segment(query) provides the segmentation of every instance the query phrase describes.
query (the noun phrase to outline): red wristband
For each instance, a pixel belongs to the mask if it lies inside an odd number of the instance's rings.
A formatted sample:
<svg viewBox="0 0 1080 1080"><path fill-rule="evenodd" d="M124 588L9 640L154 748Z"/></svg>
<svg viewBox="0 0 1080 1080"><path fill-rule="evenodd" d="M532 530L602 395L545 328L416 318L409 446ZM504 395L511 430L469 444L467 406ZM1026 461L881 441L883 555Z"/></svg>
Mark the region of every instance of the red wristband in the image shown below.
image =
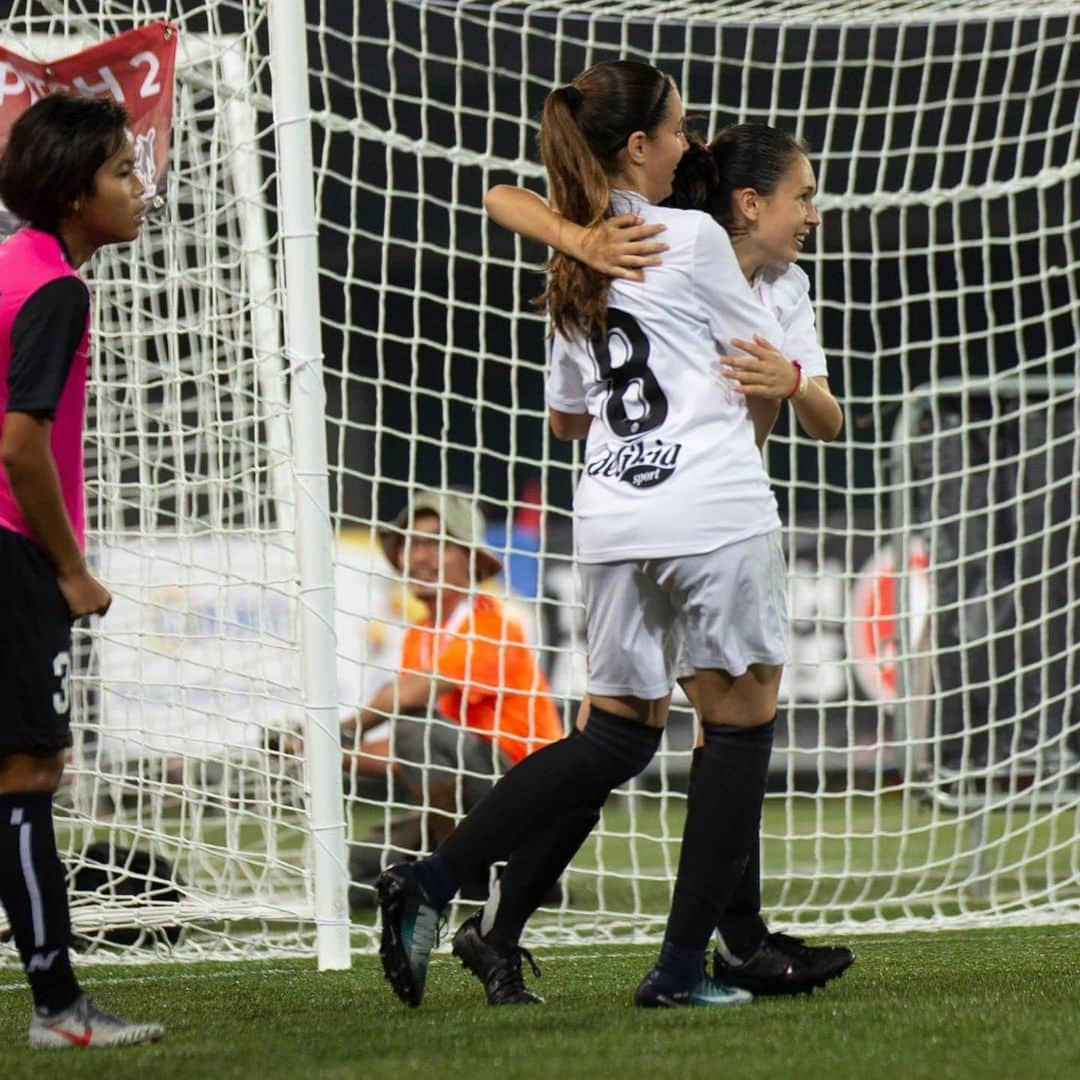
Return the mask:
<svg viewBox="0 0 1080 1080"><path fill-rule="evenodd" d="M792 390L789 394L785 396L786 401L792 399L798 391L802 383L803 375L801 364L796 360L790 361L796 370L796 380Z"/></svg>

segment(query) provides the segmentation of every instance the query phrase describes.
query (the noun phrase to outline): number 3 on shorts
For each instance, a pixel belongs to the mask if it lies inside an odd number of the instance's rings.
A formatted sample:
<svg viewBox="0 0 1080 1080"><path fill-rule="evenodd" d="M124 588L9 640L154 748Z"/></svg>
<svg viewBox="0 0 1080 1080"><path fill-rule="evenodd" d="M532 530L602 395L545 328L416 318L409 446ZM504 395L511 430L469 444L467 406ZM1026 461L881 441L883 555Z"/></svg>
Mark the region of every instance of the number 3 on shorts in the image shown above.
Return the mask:
<svg viewBox="0 0 1080 1080"><path fill-rule="evenodd" d="M53 672L60 681L60 689L52 695L53 708L57 715L66 716L70 709L70 679L71 657L69 651L65 650L58 653L53 659Z"/></svg>

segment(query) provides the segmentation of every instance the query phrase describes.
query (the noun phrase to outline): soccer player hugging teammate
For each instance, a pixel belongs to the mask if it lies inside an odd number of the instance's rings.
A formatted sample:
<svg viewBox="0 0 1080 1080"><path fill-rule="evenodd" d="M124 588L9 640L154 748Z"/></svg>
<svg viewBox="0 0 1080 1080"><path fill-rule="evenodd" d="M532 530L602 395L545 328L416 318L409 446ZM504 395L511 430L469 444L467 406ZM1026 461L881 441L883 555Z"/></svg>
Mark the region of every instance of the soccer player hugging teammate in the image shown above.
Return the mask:
<svg viewBox="0 0 1080 1080"><path fill-rule="evenodd" d="M808 279L795 262L819 221L813 203L817 183L802 141L767 124L742 124L723 128L708 145L694 136L676 171L673 192L664 205L709 213L726 230L741 272L757 300L776 317L783 335L774 345L763 339L732 342L748 355L723 357L717 361L723 379L744 396L754 422L756 443L764 445L784 398L791 400L804 431L826 441L838 435L843 418L828 385L826 359L817 339ZM770 934L761 916L760 841L754 839L742 877L718 921L719 944L714 954L714 978L761 995L808 992L843 973L855 957L844 947L810 946L788 934ZM530 190L501 185L488 192L484 206L501 225L545 243L611 277L644 282L643 268L660 265L667 246L658 238L665 226L626 212L585 227L563 216ZM692 666L680 662L680 681L700 717L703 711ZM704 750L702 730L690 775L694 785Z"/></svg>
<svg viewBox="0 0 1080 1080"><path fill-rule="evenodd" d="M133 143L124 109L111 101L52 94L33 105L16 120L0 162L0 200L26 225L0 245L0 604L0 682L7 696L0 725L0 895L34 998L28 1038L33 1047L119 1046L160 1038L161 1025L132 1023L100 1010L82 994L69 960L70 921L63 866L56 851L51 799L60 782L70 735L71 622L80 617L106 612L110 593L89 571L84 556L83 430L89 350L90 296L78 268L101 246L135 240L145 211L144 188L134 173Z"/></svg>
<svg viewBox="0 0 1080 1080"><path fill-rule="evenodd" d="M704 736L688 810L674 900L660 960L637 988L639 1006L721 1005L750 999L747 992L718 984L705 973L705 946L742 878L758 835L781 666L786 658L785 584L777 509L755 441L756 412L776 414L776 404L747 408L752 398L789 396L797 369L768 343L783 340L780 324L752 293L727 233L708 215L658 207L672 192L675 170L687 147L680 95L670 79L646 64L622 61L598 64L547 98L541 124L541 148L556 212L584 227L616 212L666 227L667 252L647 283L613 280L560 253L551 258L546 299L555 332L547 395L552 428L560 438L589 438L574 507L576 552L585 590L591 711L581 733L539 751L509 773L432 856L411 866L388 869L380 883L383 969L402 1000L418 1005L441 910L473 870L509 856L499 902L504 903L520 859L543 865L542 848L557 834L580 841L611 790L641 772L657 748L677 672L679 642L692 665ZM746 378L716 372L717 354L749 353ZM455 941L455 950L475 972L477 955Z"/></svg>

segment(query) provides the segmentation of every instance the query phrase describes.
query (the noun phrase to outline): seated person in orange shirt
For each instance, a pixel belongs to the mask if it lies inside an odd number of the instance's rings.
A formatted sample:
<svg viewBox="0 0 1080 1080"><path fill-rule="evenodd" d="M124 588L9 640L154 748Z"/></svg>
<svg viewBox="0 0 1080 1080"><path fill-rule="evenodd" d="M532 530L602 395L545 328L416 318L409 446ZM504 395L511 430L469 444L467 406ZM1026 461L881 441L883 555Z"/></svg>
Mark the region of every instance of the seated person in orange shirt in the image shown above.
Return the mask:
<svg viewBox="0 0 1080 1080"><path fill-rule="evenodd" d="M436 846L454 827L455 817L468 812L502 773L533 751L565 734L546 681L519 623L507 614L496 598L475 587L501 570L501 562L483 546L483 517L464 495L420 490L409 505L379 537L384 553L427 609L427 616L410 627L403 642L400 674L378 690L347 724L360 735L358 752L346 753L346 767L360 775L392 779L392 797L400 798L401 787L426 811L426 836L421 812L392 822L390 861ZM353 848L350 864L354 905L371 904L371 891L354 887L371 883L381 870L384 831L381 826ZM390 733L377 738L373 729L390 719ZM487 879L468 891L487 897Z"/></svg>

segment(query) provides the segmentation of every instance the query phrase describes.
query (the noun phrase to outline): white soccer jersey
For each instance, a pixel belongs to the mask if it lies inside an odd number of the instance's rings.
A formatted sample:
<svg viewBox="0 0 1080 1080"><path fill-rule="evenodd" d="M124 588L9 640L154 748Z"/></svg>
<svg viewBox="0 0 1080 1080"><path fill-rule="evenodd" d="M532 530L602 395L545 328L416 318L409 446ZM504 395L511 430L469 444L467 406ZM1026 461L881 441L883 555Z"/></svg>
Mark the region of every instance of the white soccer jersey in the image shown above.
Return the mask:
<svg viewBox="0 0 1080 1080"><path fill-rule="evenodd" d="M787 358L798 361L807 377L828 376L826 357L818 339L813 308L810 299L810 282L804 271L794 263L781 270L766 270L753 279L752 290L759 300L777 319L783 332L782 341L773 343Z"/></svg>
<svg viewBox="0 0 1080 1080"><path fill-rule="evenodd" d="M616 193L617 210L630 209L646 221L666 224L663 240L669 245L661 266L649 269L647 284L615 279L609 291L606 336L564 338L555 334L546 394L547 405L563 412L592 414L583 468L574 500L576 552L585 563L701 553L781 527L776 505L757 447L746 401L717 375L717 355L737 352L730 340L760 334L775 344L783 340L782 328L753 292L740 269L727 233L705 213L657 207L633 192Z"/></svg>

